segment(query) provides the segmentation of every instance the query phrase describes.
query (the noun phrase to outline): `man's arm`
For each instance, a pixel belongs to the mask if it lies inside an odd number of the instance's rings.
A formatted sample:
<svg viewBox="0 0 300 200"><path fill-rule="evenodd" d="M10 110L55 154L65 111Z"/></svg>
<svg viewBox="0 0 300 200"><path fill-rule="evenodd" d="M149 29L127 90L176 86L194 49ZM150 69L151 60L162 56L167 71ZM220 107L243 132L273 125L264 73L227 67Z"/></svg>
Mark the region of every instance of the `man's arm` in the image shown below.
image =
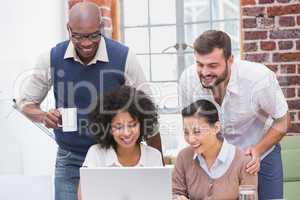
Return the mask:
<svg viewBox="0 0 300 200"><path fill-rule="evenodd" d="M160 133L158 132L157 134L151 137L146 140L147 145L148 145L160 151L162 156L163 161L163 165L165 164L164 162L162 148Z"/></svg>
<svg viewBox="0 0 300 200"><path fill-rule="evenodd" d="M28 104L24 106L23 107L21 111L22 113L30 119L35 122L43 123L46 113L39 108L41 107L37 104L31 103L33 104Z"/></svg>
<svg viewBox="0 0 300 200"><path fill-rule="evenodd" d="M45 112L41 110L39 105L37 104L26 104L22 109L22 113L26 116L33 121L41 123L44 123L47 128L58 128L58 126L61 116L60 112L56 109L52 109L47 112Z"/></svg>
<svg viewBox="0 0 300 200"><path fill-rule="evenodd" d="M259 170L260 166L260 156L262 155L269 149L274 145L280 142L281 139L285 136L288 129L290 125L290 117L288 112L284 116L278 119L274 120L273 124L272 125L268 130L261 140L255 145L247 150L246 153L251 155L252 156L252 160L248 163L246 168L248 173L252 174L256 174Z"/></svg>
<svg viewBox="0 0 300 200"><path fill-rule="evenodd" d="M50 51L47 51L39 56L37 60L36 66L30 71L31 73L22 80L22 86L19 94L16 101L18 107L27 117L33 121L38 122L43 122L43 118L45 114L40 108L40 104L45 98L52 85L51 75L50 68Z"/></svg>
<svg viewBox="0 0 300 200"><path fill-rule="evenodd" d="M289 112L282 117L278 119L274 120L273 124L272 125L264 136L255 146L255 147L260 154L262 154L264 153L274 145L280 142L281 139L285 136L287 131L290 126L290 119Z"/></svg>
<svg viewBox="0 0 300 200"><path fill-rule="evenodd" d="M273 122L270 127L259 141L253 146L246 150L246 154L250 154L252 156L252 160L248 164L246 170L250 173L258 173L260 166L260 157L268 150L274 145L278 143L286 133L290 125L290 117L288 111L288 106L286 100L276 77L276 74L272 72L268 74L265 78L255 84L251 95L253 98L253 106L257 108L258 116L263 118L261 120L265 121L267 120L266 116L272 117L274 121Z"/></svg>

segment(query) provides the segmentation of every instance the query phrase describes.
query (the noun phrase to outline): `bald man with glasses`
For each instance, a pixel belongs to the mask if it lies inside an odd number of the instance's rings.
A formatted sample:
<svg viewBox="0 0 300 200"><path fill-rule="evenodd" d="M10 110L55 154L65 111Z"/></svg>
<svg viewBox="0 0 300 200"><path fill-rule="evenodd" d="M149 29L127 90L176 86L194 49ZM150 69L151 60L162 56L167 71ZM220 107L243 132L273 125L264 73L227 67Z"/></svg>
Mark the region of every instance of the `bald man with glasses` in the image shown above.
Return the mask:
<svg viewBox="0 0 300 200"><path fill-rule="evenodd" d="M75 4L69 12L69 20L67 26L69 34L70 40L59 43L48 52L44 54L39 58L36 68L28 83L17 100L17 104L24 114L34 121L44 123L46 127L54 129L55 137L58 147L55 174L55 200L73 200L77 199L77 191L79 176L79 170L84 160L89 147L95 144L95 140L89 132L87 125L90 112L96 104L97 97L105 92L122 85L130 85L142 90L147 94L151 94L149 86L147 86L145 77L135 54L127 47L117 42L110 40L100 34L101 14L96 4L84 2ZM77 118L78 130L73 132L64 132L59 126L59 122L62 118L58 108L75 108L77 109ZM46 112L40 109L40 105L46 96L51 87L53 87L55 102L55 108ZM161 143L160 134L158 133L147 139L147 143L161 151Z"/></svg>

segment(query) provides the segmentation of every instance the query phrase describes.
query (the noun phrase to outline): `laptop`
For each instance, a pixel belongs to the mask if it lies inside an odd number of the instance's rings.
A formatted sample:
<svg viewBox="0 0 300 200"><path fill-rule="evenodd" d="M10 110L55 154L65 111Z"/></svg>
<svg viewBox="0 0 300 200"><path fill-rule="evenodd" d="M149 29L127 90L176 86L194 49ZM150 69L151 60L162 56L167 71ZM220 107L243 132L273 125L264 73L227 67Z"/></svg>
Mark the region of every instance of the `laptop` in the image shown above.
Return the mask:
<svg viewBox="0 0 300 200"><path fill-rule="evenodd" d="M172 167L107 167L103 168L80 168L80 179L82 200L148 200L172 200L172 191L171 189L172 185L171 181Z"/></svg>

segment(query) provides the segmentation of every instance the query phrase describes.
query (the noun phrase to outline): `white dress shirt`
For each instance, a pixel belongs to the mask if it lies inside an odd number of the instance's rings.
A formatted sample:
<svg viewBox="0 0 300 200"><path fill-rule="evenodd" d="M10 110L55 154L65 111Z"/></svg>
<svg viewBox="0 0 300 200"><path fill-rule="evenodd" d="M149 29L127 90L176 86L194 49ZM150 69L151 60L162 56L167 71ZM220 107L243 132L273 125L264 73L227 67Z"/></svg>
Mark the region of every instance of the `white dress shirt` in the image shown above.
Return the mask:
<svg viewBox="0 0 300 200"><path fill-rule="evenodd" d="M214 103L218 110L220 119L222 126L222 133L229 143L233 144L245 149L258 143L270 127L274 119L282 118L288 112L288 106L284 96L274 73L264 65L257 63L239 60L234 62L231 68L230 80L226 89L226 93L221 106L217 103L215 101L211 90L202 87L195 65L190 66L182 73L179 84L180 96L180 101L182 106L186 106L199 99L206 99ZM273 147L262 156L262 158L265 156L273 149Z"/></svg>
<svg viewBox="0 0 300 200"><path fill-rule="evenodd" d="M229 168L235 156L236 148L236 147L231 144L229 144L224 138L223 143L221 149L215 161L210 169L209 169L205 160L201 154L195 154L194 156L194 160L197 159L201 168L203 169L210 178L215 179L219 178L226 173L226 172Z"/></svg>
<svg viewBox="0 0 300 200"><path fill-rule="evenodd" d="M101 148L99 144L92 145L89 149L84 162L82 166L85 167L122 167L122 166L119 161L117 155L115 151L112 147L108 149ZM162 161L161 153L157 150L151 147L141 143L140 146L141 153L139 162L137 163L136 167L146 167L163 166Z"/></svg>
<svg viewBox="0 0 300 200"><path fill-rule="evenodd" d="M17 99L17 104L21 111L23 107L28 104L39 104L43 101L47 94L53 84L51 73L50 62L50 52L52 51L47 51L38 58L36 66L32 74L29 78L29 80L22 91L20 91L20 95ZM129 49L125 66L125 84L129 85L142 90L147 94L151 96L151 90L147 82L144 74L140 64L137 59L136 55L133 51ZM102 36L95 57L85 66L89 68L91 64L94 64L98 61L109 62L106 46L106 42ZM83 64L83 63L78 56L75 50L73 43L70 41L64 57L65 59L69 58L73 58L74 60Z"/></svg>

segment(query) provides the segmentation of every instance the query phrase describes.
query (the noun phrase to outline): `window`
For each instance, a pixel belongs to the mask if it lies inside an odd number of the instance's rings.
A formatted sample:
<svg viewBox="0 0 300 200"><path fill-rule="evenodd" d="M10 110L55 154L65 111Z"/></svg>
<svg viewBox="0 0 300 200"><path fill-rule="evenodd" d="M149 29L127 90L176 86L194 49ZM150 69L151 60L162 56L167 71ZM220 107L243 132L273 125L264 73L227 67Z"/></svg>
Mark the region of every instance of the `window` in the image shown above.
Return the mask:
<svg viewBox="0 0 300 200"><path fill-rule="evenodd" d="M181 122L178 112L179 101L178 100L178 80L182 71L188 66L194 63L192 44L196 37L206 30L213 29L219 29L228 33L232 39L233 52L236 57L240 58L240 11L239 0L165 0L161 1L157 0L121 0L121 22L122 42L132 48L136 53L142 65L145 74L152 87L154 97L161 111L161 131L164 144L166 149L172 151L180 145L181 137L181 127L174 127L176 124L180 126Z"/></svg>

